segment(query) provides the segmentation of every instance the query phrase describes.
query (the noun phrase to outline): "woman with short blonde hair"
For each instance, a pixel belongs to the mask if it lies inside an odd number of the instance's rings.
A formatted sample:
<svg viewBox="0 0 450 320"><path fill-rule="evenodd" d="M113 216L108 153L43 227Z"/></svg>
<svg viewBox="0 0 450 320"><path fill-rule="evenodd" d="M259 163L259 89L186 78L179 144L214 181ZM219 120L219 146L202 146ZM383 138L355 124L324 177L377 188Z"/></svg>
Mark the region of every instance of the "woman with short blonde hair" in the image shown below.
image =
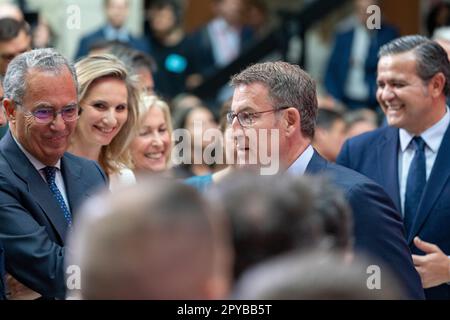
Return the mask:
<svg viewBox="0 0 450 320"><path fill-rule="evenodd" d="M166 171L170 168L170 164L172 147L172 129L170 109L167 103L157 96L143 94L139 104L140 109L139 114L138 134L133 140L130 148L135 172L144 173L153 173Z"/></svg>

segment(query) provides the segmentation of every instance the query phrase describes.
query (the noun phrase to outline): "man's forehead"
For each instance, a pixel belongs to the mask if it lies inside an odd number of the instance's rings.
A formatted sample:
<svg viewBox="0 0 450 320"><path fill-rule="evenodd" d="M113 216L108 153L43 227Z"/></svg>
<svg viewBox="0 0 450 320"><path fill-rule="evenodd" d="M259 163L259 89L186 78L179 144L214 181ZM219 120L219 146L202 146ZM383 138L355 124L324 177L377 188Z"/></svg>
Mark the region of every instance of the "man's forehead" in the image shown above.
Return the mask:
<svg viewBox="0 0 450 320"><path fill-rule="evenodd" d="M44 101L48 101L50 102L55 99L65 98L69 102L73 102L74 98L76 103L77 95L77 87L72 75L67 66L61 66L60 70L50 70L35 68L30 69L27 74L25 79L26 83L26 89L24 99L28 97L34 100L37 96Z"/></svg>

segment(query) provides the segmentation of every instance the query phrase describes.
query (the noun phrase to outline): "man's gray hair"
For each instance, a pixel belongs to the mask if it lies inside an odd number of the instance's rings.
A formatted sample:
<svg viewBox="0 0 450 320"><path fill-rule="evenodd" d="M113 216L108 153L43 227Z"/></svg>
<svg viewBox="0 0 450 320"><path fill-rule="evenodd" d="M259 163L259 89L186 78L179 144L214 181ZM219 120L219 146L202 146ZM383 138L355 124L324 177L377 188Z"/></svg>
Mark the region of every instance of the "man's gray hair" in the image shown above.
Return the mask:
<svg viewBox="0 0 450 320"><path fill-rule="evenodd" d="M63 70L64 66L68 68L71 74L77 89L78 88L78 84L75 70L73 66L67 59L54 49L50 48L43 49L37 49L21 54L16 57L9 63L3 83L4 89L4 97L13 100L18 104L21 104L24 95L27 89L27 84L26 77L30 69L35 69L43 71L48 71L57 73Z"/></svg>
<svg viewBox="0 0 450 320"><path fill-rule="evenodd" d="M443 91L446 96L450 93L450 63L446 52L438 43L420 35L409 35L394 39L381 47L378 54L379 59L386 56L404 53L410 51L412 51L416 58L416 67L417 75L421 78L424 83L428 83L437 73L441 72L445 77L446 81Z"/></svg>
<svg viewBox="0 0 450 320"><path fill-rule="evenodd" d="M270 98L275 109L279 109L283 107L295 107L299 111L301 119L301 131L304 136L312 138L314 135L314 130L318 107L315 81L303 70L298 65L294 65L286 62L279 61L277 62L268 62L255 64L247 68L240 73L232 77L231 84L236 87L242 84L260 83L264 85L268 88Z"/></svg>

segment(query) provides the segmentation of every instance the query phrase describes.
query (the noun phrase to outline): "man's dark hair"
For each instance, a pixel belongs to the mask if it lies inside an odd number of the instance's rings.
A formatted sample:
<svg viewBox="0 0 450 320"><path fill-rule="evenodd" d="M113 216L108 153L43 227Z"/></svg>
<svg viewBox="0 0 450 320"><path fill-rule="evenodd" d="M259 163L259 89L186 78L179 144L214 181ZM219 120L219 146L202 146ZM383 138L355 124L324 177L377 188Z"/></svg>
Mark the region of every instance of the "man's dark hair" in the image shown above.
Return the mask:
<svg viewBox="0 0 450 320"><path fill-rule="evenodd" d="M411 35L397 38L381 47L378 54L379 58L390 55L401 54L412 50L416 58L416 67L417 75L426 83L434 77L437 73L442 72L445 77L446 81L444 88L444 94L448 95L450 91L450 63L446 52L438 43L420 35Z"/></svg>
<svg viewBox="0 0 450 320"><path fill-rule="evenodd" d="M26 32L28 34L30 34L30 29L27 23L23 21L20 22L12 18L2 18L4 19L0 19L0 42L4 42L9 41L17 37L22 30Z"/></svg>
<svg viewBox="0 0 450 320"><path fill-rule="evenodd" d="M327 130L331 129L333 125L337 120L342 120L343 122L343 116L341 113L334 110L324 109L319 108L316 123L316 127L323 128L321 129Z"/></svg>

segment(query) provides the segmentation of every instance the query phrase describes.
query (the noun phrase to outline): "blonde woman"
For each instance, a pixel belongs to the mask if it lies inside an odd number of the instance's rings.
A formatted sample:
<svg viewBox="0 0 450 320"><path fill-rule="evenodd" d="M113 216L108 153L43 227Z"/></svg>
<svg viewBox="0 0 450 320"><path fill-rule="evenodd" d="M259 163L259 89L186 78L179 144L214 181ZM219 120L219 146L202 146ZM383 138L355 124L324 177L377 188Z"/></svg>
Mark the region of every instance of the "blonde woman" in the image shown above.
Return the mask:
<svg viewBox="0 0 450 320"><path fill-rule="evenodd" d="M135 180L133 172L129 169L132 163L129 151L129 145L134 137L138 119L138 101L139 93L124 64L113 55L102 55L90 56L76 63L75 67L79 83L79 97L81 112L69 151L76 155L97 161L101 166L110 179L110 189L114 189L120 184L133 184Z"/></svg>
<svg viewBox="0 0 450 320"><path fill-rule="evenodd" d="M170 166L170 159L172 148L172 140L171 142L172 132L171 117L169 107L165 101L155 96L143 95L140 101L140 115L137 135L133 140L130 147L134 169L136 174L155 173L159 173L167 171Z"/></svg>

